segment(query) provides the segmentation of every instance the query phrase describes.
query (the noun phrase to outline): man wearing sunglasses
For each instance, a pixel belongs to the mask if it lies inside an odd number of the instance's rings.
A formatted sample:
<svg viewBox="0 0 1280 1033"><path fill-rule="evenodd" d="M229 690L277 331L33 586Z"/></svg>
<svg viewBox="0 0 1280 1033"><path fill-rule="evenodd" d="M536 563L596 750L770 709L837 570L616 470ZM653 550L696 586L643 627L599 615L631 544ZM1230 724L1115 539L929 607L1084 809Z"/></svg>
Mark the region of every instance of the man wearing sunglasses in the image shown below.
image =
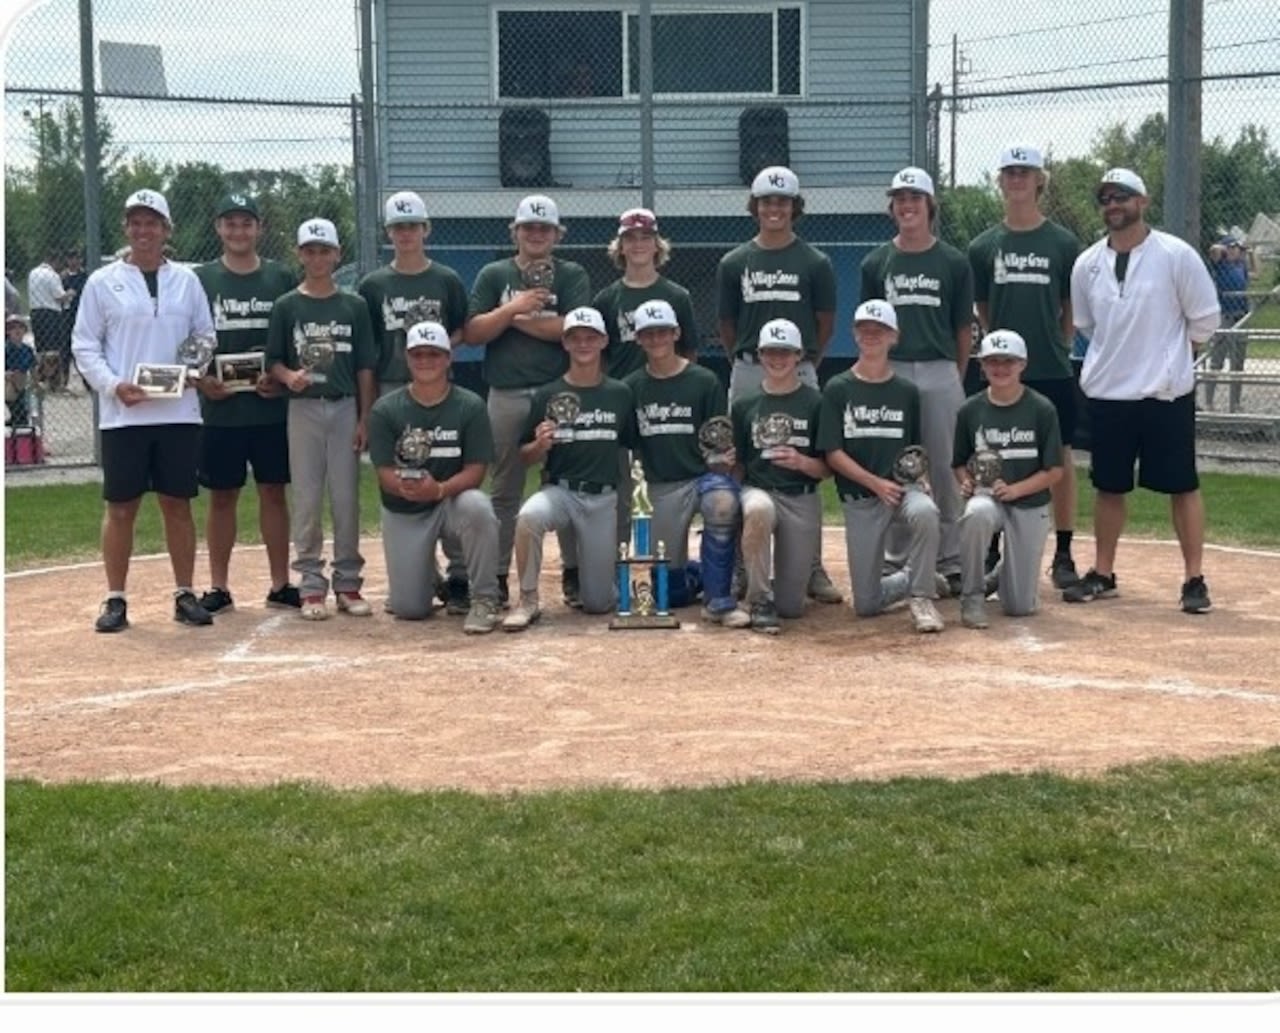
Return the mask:
<svg viewBox="0 0 1280 1033"><path fill-rule="evenodd" d="M1135 462L1140 486L1170 496L1172 521L1183 555L1186 576L1181 589L1181 610L1195 615L1212 608L1202 569L1204 511L1196 467L1193 350L1208 341L1219 324L1219 306L1214 285L1196 250L1178 238L1146 225L1147 191L1142 179L1130 169L1114 168L1105 173L1096 193L1108 233L1080 254L1071 274L1073 324L1090 340L1081 375L1081 388L1088 398L1092 432L1091 479L1095 489L1094 522L1096 553L1094 565L1077 583L1063 591L1066 602L1087 602L1116 595L1115 555L1126 515L1125 495L1133 489Z"/></svg>

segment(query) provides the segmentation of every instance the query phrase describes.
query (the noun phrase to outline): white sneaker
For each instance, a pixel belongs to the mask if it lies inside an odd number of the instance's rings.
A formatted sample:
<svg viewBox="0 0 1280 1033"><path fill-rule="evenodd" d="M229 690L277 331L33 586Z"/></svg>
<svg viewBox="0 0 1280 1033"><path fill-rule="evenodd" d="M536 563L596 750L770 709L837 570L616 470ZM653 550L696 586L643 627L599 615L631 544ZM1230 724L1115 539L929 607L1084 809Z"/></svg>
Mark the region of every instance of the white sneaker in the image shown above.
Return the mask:
<svg viewBox="0 0 1280 1033"><path fill-rule="evenodd" d="M302 619L316 621L328 619L330 615L325 602L325 597L321 595L310 595L303 597L299 613Z"/></svg>
<svg viewBox="0 0 1280 1033"><path fill-rule="evenodd" d="M703 606L702 615L704 621L720 625L729 628L739 629L751 627L751 618L749 613L741 607L735 607L734 609L718 613L713 612Z"/></svg>
<svg viewBox="0 0 1280 1033"><path fill-rule="evenodd" d="M509 612L502 622L502 630L510 632L522 631L539 619L541 613L537 593L522 595L519 604Z"/></svg>
<svg viewBox="0 0 1280 1033"><path fill-rule="evenodd" d="M338 611L352 616L363 617L372 615L372 608L368 601L364 599L359 591L341 591L335 593Z"/></svg>
<svg viewBox="0 0 1280 1033"><path fill-rule="evenodd" d="M922 633L932 633L941 632L945 625L932 600L921 597L912 597L909 605L912 618L916 631Z"/></svg>

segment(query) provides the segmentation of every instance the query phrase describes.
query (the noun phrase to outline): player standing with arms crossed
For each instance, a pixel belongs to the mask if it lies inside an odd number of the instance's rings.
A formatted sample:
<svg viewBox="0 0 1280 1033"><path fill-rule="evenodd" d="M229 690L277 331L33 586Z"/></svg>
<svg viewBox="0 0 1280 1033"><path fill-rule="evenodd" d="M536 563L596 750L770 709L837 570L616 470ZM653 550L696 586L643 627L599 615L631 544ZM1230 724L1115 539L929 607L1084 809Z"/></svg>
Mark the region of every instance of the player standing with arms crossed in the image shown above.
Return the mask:
<svg viewBox="0 0 1280 1033"><path fill-rule="evenodd" d="M1057 412L1061 435L1063 475L1051 489L1056 542L1049 573L1054 587L1064 589L1079 579L1071 553L1076 505L1076 476L1071 450L1076 424L1075 384L1069 355L1074 335L1070 295L1071 272L1081 244L1070 231L1045 217L1038 206L1049 179L1040 150L1028 145L1012 145L1001 151L997 181L1004 203L1004 221L983 232L971 242L968 254L973 273L977 309L984 333L997 329L1014 331L1022 337L1029 353L1023 383L1050 400Z"/></svg>
<svg viewBox="0 0 1280 1033"><path fill-rule="evenodd" d="M257 492L260 533L265 547L272 584L266 599L267 606L301 608L299 589L289 583L289 516L286 488L290 480L286 399L280 385L265 369L252 392L232 392L214 375L199 380L204 427L200 445L199 479L210 492L206 531L211 586L199 601L212 614L235 608L229 588L229 564L237 533L237 504L251 466ZM280 263L260 258L258 249L262 226L258 203L250 196L233 192L219 202L213 223L222 245L222 256L194 270L210 302L220 354L265 353L267 327L275 300L295 287L297 278Z"/></svg>
<svg viewBox="0 0 1280 1033"><path fill-rule="evenodd" d="M949 464L956 415L965 396L962 385L972 343L973 278L965 255L933 235L932 226L937 211L932 178L922 169L907 166L895 175L888 190L889 211L898 229L894 238L870 252L861 264L861 299L885 299L894 306L900 329L900 342L890 362L895 372L916 384L921 394L924 446L928 452L930 481L942 519L938 566L954 596L961 594L957 522L961 503ZM890 535L890 555L896 558L906 553L900 532Z"/></svg>

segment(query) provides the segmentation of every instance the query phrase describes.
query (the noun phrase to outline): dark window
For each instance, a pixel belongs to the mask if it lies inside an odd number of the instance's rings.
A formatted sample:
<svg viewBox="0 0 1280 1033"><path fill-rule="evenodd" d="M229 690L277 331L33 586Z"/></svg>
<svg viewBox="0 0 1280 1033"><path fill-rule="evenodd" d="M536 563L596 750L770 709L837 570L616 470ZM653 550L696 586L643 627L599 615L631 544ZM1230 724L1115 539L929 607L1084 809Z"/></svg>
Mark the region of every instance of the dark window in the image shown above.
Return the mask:
<svg viewBox="0 0 1280 1033"><path fill-rule="evenodd" d="M622 93L622 59L621 18L617 11L506 11L498 11L499 97L515 99L589 97L620 97Z"/></svg>

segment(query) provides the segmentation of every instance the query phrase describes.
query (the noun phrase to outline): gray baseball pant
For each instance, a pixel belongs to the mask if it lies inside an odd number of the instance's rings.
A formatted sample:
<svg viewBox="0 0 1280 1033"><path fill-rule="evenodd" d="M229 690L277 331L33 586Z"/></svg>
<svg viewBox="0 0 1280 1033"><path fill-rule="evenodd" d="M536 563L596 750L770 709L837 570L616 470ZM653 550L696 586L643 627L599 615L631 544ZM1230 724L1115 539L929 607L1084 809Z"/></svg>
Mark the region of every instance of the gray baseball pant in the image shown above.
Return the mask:
<svg viewBox="0 0 1280 1033"><path fill-rule="evenodd" d="M461 544L446 528L440 538L440 544L447 561L447 577L456 580L464 580L467 576L467 567L464 550ZM394 391L406 386L404 382L383 382L379 381L379 398L384 397ZM424 558L435 567L434 550Z"/></svg>
<svg viewBox="0 0 1280 1033"><path fill-rule="evenodd" d="M518 571L521 595L537 594L543 555L543 539L547 532L572 527L576 536L580 594L583 610L589 613L611 612L615 605L615 586L617 551L616 532L616 494L611 490L601 494L588 494L569 490L556 484L547 484L527 499L519 510L515 533L519 548L526 558L523 568ZM570 557L562 557L562 565L571 566Z"/></svg>
<svg viewBox="0 0 1280 1033"><path fill-rule="evenodd" d="M772 597L780 617L794 618L801 616L807 596L807 588L821 534L821 503L817 492L793 495L765 491L754 487L743 487L741 498L743 519L742 548L747 578L746 601L748 605L769 597L771 570L773 583Z"/></svg>
<svg viewBox="0 0 1280 1033"><path fill-rule="evenodd" d="M962 508L962 502L951 467L957 414L965 398L962 383L955 363L948 360L923 362L890 362L894 372L915 384L921 395L922 442L929 457L929 474L934 500L940 513L940 542L937 563L938 572L947 575L961 571L957 524ZM890 530L887 549L890 566L902 566L909 548L905 524Z"/></svg>
<svg viewBox="0 0 1280 1033"><path fill-rule="evenodd" d="M631 510L633 486L631 471L632 451L619 447L618 456L616 519L616 535L615 545L631 541ZM574 530L571 525L557 533L562 557L571 557L577 555L577 542ZM568 559L562 559L562 566L572 566Z"/></svg>
<svg viewBox="0 0 1280 1033"><path fill-rule="evenodd" d="M712 490L700 495L697 478L686 481L649 484L649 490L653 506L651 538L655 551L658 542L664 542L671 571L682 571L688 563L688 538L694 515L702 512L704 523L734 529L738 520L738 499L731 490Z"/></svg>
<svg viewBox="0 0 1280 1033"><path fill-rule="evenodd" d="M332 401L318 398L292 398L288 403L287 426L292 498L291 523L296 557L291 568L299 574L301 596L326 595L329 587L323 554L323 499L327 483L333 530L332 580L334 592L357 591L361 588L364 560L359 551L359 483L360 455L354 448L358 404L353 396Z"/></svg>
<svg viewBox="0 0 1280 1033"><path fill-rule="evenodd" d="M486 599L496 605L498 601L496 574L498 524L489 497L478 489L471 489L442 501L429 512L408 514L389 511L384 507L381 512L381 527L389 587L388 602L397 619L418 620L431 616L435 591L435 564L431 562L437 541L443 535L451 535L464 553L472 598Z"/></svg>
<svg viewBox="0 0 1280 1033"><path fill-rule="evenodd" d="M1004 541L998 579L998 593L1004 614L1010 616L1022 616L1035 613L1038 607L1039 571L1051 521L1049 504L1028 508L1005 504L986 494L977 494L968 499L959 523L963 595L983 597L984 591L984 562L992 535L1003 530Z"/></svg>
<svg viewBox="0 0 1280 1033"><path fill-rule="evenodd" d="M844 500L843 505L847 555L853 590L855 612L860 616L870 616L880 613L885 605L885 581L900 577L901 573L882 576L886 539L891 527L898 524L905 525L909 538L906 568L910 580L909 593L911 597L932 598L936 597L935 576L940 529L938 508L930 496L919 490L906 490L899 505L891 508L877 497Z"/></svg>

